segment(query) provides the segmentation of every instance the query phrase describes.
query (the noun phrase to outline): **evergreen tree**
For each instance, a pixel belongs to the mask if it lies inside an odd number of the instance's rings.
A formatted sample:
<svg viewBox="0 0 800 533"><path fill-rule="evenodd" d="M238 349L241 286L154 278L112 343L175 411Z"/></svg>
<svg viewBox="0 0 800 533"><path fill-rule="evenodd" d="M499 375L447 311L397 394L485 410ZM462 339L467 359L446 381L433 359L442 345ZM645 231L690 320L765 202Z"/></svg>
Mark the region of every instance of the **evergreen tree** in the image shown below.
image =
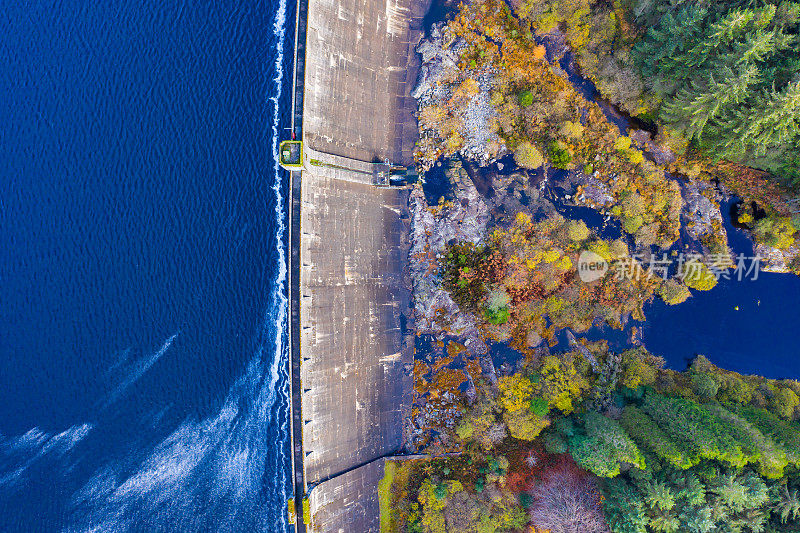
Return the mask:
<svg viewBox="0 0 800 533"><path fill-rule="evenodd" d="M622 463L626 463L637 467L641 469L646 468L644 458L640 451L618 422L593 411L585 414L585 435L581 434L570 439L570 452L577 463L582 467L601 477L613 477L619 474Z"/></svg>
<svg viewBox="0 0 800 533"><path fill-rule="evenodd" d="M699 462L699 456L689 450L680 442L673 439L665 432L647 415L638 408L630 405L625 407L620 422L625 429L638 445L651 451L659 457L677 468L684 469L691 467Z"/></svg>
<svg viewBox="0 0 800 533"><path fill-rule="evenodd" d="M649 525L651 529L657 532L668 533L676 533L680 531L680 521L674 510L666 511L661 511L659 510L650 517L650 523Z"/></svg>
<svg viewBox="0 0 800 533"><path fill-rule="evenodd" d="M709 507L685 507L680 514L680 519L686 531L694 533L710 533L715 527L715 522L712 516L712 509Z"/></svg>
<svg viewBox="0 0 800 533"><path fill-rule="evenodd" d="M798 25L800 21L800 3L776 0L726 2L714 1L680 2L678 8L665 12L656 27L650 29L643 40L635 46L633 55L650 87L663 101L659 116L672 132L697 146L715 159L726 159L775 172L786 172L786 182L800 177L800 170L795 171L790 159L800 150L800 49L798 45Z"/></svg>
<svg viewBox="0 0 800 533"><path fill-rule="evenodd" d="M784 524L789 521L794 521L800 519L800 495L796 489L790 491L786 484L782 484L774 501L772 508L779 516L780 522Z"/></svg>
<svg viewBox="0 0 800 533"><path fill-rule="evenodd" d="M710 72L707 79L694 78L690 81L688 86L684 86L673 99L665 103L661 111L661 118L664 122L681 124L686 139L701 139L704 128L712 120L720 116L723 109L728 103L739 104L747 98L750 88L759 80L759 69L754 65L750 64L740 67L736 73L729 67L723 67L719 73Z"/></svg>
<svg viewBox="0 0 800 533"><path fill-rule="evenodd" d="M661 511L671 511L675 506L675 496L669 486L662 481L651 481L646 483L646 493L645 500L651 509L657 509Z"/></svg>
<svg viewBox="0 0 800 533"><path fill-rule="evenodd" d="M741 512L744 508L748 500L748 492L745 486L739 482L736 475L729 473L720 477L711 488L711 493L718 497L724 505L728 507L733 512Z"/></svg>
<svg viewBox="0 0 800 533"><path fill-rule="evenodd" d="M684 475L676 472L672 480L676 485L680 487L679 497L685 500L689 505L698 506L704 504L706 500L706 488L694 472L689 472Z"/></svg>
<svg viewBox="0 0 800 533"><path fill-rule="evenodd" d="M730 109L726 117L722 119L717 127L712 141L705 148L715 153L716 157L738 159L750 154L756 157L766 155L770 148L776 147L791 150L796 150L800 125L800 76L782 91L771 90L762 92L757 99L757 103L748 107Z"/></svg>
<svg viewBox="0 0 800 533"><path fill-rule="evenodd" d="M649 520L645 513L644 506L638 491L626 481L621 479L614 479L607 484L604 502L604 508L609 525L615 533L646 533Z"/></svg>
<svg viewBox="0 0 800 533"><path fill-rule="evenodd" d="M675 11L669 11L663 17L659 25L648 30L646 38L639 43L634 49L634 54L640 64L645 77L657 83L666 80L672 81L672 88L683 72L682 65L673 59L684 53L688 43L696 42L701 38L704 22L708 15L707 10L698 6L692 5L683 7ZM666 93L670 91L656 87L656 93Z"/></svg>

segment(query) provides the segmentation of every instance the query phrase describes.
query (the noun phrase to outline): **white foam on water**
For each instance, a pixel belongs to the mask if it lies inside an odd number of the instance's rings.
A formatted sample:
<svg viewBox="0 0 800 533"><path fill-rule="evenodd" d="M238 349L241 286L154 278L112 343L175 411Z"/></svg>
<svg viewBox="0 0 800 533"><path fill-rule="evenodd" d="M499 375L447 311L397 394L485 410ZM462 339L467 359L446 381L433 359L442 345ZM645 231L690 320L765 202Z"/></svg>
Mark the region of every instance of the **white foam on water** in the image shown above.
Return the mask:
<svg viewBox="0 0 800 533"><path fill-rule="evenodd" d="M0 471L0 489L18 485L27 478L26 474L36 465L44 460L57 460L62 458L90 433L93 428L92 424L78 424L56 434L43 432L38 428L34 428L22 435L7 438L0 436L0 457L4 465L14 465L11 469Z"/></svg>
<svg viewBox="0 0 800 533"><path fill-rule="evenodd" d="M176 332L167 339L162 345L160 349L156 351L147 358L143 358L132 364L124 370L125 376L115 388L110 395L105 405L107 407L116 402L128 389L132 385L154 365L167 351L180 332ZM119 358L111 367L107 373L111 373L118 368L125 361ZM123 352L126 359L130 353L130 349Z"/></svg>

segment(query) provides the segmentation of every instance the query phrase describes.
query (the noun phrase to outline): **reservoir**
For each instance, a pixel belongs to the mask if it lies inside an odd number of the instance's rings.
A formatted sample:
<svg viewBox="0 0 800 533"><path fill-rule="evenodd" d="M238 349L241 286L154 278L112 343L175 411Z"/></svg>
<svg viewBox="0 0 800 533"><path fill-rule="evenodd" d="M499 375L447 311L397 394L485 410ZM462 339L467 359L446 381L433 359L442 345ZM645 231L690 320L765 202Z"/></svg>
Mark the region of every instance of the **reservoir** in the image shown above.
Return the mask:
<svg viewBox="0 0 800 533"><path fill-rule="evenodd" d="M0 102L0 251L0 531L285 531L289 480L286 300L286 179L273 157L288 121L291 74L284 71L294 40L294 5L283 0L249 1L216 5L194 2L3 3L0 7L0 86L5 97Z"/></svg>

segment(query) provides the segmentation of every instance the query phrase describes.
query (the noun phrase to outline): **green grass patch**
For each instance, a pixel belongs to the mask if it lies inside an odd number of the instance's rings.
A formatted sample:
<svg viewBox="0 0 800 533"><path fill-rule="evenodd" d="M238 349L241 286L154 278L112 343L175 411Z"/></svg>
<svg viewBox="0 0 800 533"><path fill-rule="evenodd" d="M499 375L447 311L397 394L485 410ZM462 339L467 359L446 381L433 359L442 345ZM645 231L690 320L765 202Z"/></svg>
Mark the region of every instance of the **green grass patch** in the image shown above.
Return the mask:
<svg viewBox="0 0 800 533"><path fill-rule="evenodd" d="M378 484L378 491L380 511L380 533L389 533L391 530L391 488L393 484L397 467L394 461L385 461L385 473L383 478Z"/></svg>

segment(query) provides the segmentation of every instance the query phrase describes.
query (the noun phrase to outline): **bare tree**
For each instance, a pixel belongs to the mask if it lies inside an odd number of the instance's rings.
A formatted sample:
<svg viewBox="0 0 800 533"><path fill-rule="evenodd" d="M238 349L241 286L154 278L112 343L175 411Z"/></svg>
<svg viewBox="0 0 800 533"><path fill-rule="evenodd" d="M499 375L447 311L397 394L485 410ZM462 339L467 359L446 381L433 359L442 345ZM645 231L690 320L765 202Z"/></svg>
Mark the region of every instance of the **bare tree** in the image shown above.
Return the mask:
<svg viewBox="0 0 800 533"><path fill-rule="evenodd" d="M566 465L559 465L546 471L541 481L534 486L530 493L533 501L530 510L531 522L538 528L548 530L552 533L608 533L609 529L602 512L599 493L594 483L582 477Z"/></svg>

